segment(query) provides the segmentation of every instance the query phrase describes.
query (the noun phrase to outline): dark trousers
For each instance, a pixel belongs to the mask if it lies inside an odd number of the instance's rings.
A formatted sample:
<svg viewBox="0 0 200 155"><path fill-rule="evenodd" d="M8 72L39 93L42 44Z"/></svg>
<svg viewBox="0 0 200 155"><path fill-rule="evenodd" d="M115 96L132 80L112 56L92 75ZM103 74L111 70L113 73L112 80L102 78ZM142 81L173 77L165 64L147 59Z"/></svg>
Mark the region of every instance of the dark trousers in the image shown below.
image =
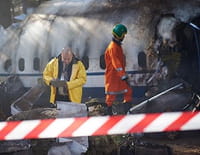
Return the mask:
<svg viewBox="0 0 200 155"><path fill-rule="evenodd" d="M56 101L63 101L70 102L69 96L67 95L58 95L57 93L56 97Z"/></svg>

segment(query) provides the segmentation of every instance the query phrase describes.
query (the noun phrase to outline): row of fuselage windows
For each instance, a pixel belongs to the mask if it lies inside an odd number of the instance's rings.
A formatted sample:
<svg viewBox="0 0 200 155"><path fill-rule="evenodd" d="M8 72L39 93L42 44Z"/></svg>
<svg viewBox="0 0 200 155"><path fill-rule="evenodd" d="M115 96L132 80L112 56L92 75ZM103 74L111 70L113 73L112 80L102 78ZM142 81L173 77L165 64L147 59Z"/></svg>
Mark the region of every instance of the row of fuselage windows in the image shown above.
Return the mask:
<svg viewBox="0 0 200 155"><path fill-rule="evenodd" d="M40 58L36 57L33 60L33 70L38 71L42 70L41 69L41 65L40 65L41 63ZM19 71L24 71L25 69L25 60L24 58L20 58L18 61L18 67ZM81 61L82 61L86 69L86 71L89 67L89 57L87 56L83 56L85 57L82 57ZM10 71L8 70L12 67L12 63L11 59L9 59L5 62L4 67L5 71ZM105 69L105 66L104 55L101 55L100 58L99 65L101 69Z"/></svg>

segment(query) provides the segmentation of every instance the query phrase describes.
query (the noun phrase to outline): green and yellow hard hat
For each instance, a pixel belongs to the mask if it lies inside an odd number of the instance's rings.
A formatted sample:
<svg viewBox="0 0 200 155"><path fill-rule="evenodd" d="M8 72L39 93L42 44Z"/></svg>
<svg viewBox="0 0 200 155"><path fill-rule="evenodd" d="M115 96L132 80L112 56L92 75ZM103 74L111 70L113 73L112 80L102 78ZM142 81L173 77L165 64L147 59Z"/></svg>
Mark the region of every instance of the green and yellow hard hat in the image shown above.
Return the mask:
<svg viewBox="0 0 200 155"><path fill-rule="evenodd" d="M126 26L125 26L122 24L117 24L113 27L112 34L118 38L118 39L122 39L123 38L126 33L127 35L127 30Z"/></svg>

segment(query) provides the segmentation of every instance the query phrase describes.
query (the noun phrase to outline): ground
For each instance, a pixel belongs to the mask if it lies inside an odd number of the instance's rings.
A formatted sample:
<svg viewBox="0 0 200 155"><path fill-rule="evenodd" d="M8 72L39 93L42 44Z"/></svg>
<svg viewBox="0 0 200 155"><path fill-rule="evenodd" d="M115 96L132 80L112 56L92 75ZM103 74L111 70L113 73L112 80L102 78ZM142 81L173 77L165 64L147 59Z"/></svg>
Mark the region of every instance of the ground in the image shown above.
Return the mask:
<svg viewBox="0 0 200 155"><path fill-rule="evenodd" d="M166 145L170 147L173 155L200 155L200 131L189 131L185 132L179 132L176 138L174 139L170 139L166 137L160 138L155 138L147 137L141 139L144 141L146 141L159 144Z"/></svg>
<svg viewBox="0 0 200 155"><path fill-rule="evenodd" d="M141 136L141 134L139 138L132 138L136 136L132 135L124 135L108 136L104 136L90 137L90 142L92 142L88 150L87 155L95 155L93 154L102 155L112 155L116 154L125 155L129 154L132 155L161 155L159 154L166 155L200 155L200 132L196 131L192 132L188 132L170 133L160 134L161 133L148 134ZM127 144L133 145L130 147L126 147ZM123 150L122 149L124 145L126 150L126 151ZM133 150L129 152L127 152L127 151L127 150ZM129 142L132 141L133 143ZM121 151L120 150L121 147Z"/></svg>

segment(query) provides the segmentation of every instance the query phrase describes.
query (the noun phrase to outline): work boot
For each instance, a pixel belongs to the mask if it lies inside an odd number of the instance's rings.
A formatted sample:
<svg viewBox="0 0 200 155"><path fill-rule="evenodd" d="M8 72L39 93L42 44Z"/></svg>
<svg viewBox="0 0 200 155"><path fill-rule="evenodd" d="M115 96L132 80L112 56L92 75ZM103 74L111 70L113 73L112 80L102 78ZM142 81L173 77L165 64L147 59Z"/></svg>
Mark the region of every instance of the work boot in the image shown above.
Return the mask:
<svg viewBox="0 0 200 155"><path fill-rule="evenodd" d="M117 115L122 113L120 113L120 108L119 104L113 104L112 107L112 111L113 115Z"/></svg>
<svg viewBox="0 0 200 155"><path fill-rule="evenodd" d="M107 106L107 115L113 115L112 110L112 106Z"/></svg>
<svg viewBox="0 0 200 155"><path fill-rule="evenodd" d="M124 105L124 103L120 103L122 102L115 104L112 105L112 111L113 115L121 115L125 114Z"/></svg>
<svg viewBox="0 0 200 155"><path fill-rule="evenodd" d="M124 105L124 111L126 115L127 113L131 107L132 103L131 105L131 102L127 102L123 103Z"/></svg>

